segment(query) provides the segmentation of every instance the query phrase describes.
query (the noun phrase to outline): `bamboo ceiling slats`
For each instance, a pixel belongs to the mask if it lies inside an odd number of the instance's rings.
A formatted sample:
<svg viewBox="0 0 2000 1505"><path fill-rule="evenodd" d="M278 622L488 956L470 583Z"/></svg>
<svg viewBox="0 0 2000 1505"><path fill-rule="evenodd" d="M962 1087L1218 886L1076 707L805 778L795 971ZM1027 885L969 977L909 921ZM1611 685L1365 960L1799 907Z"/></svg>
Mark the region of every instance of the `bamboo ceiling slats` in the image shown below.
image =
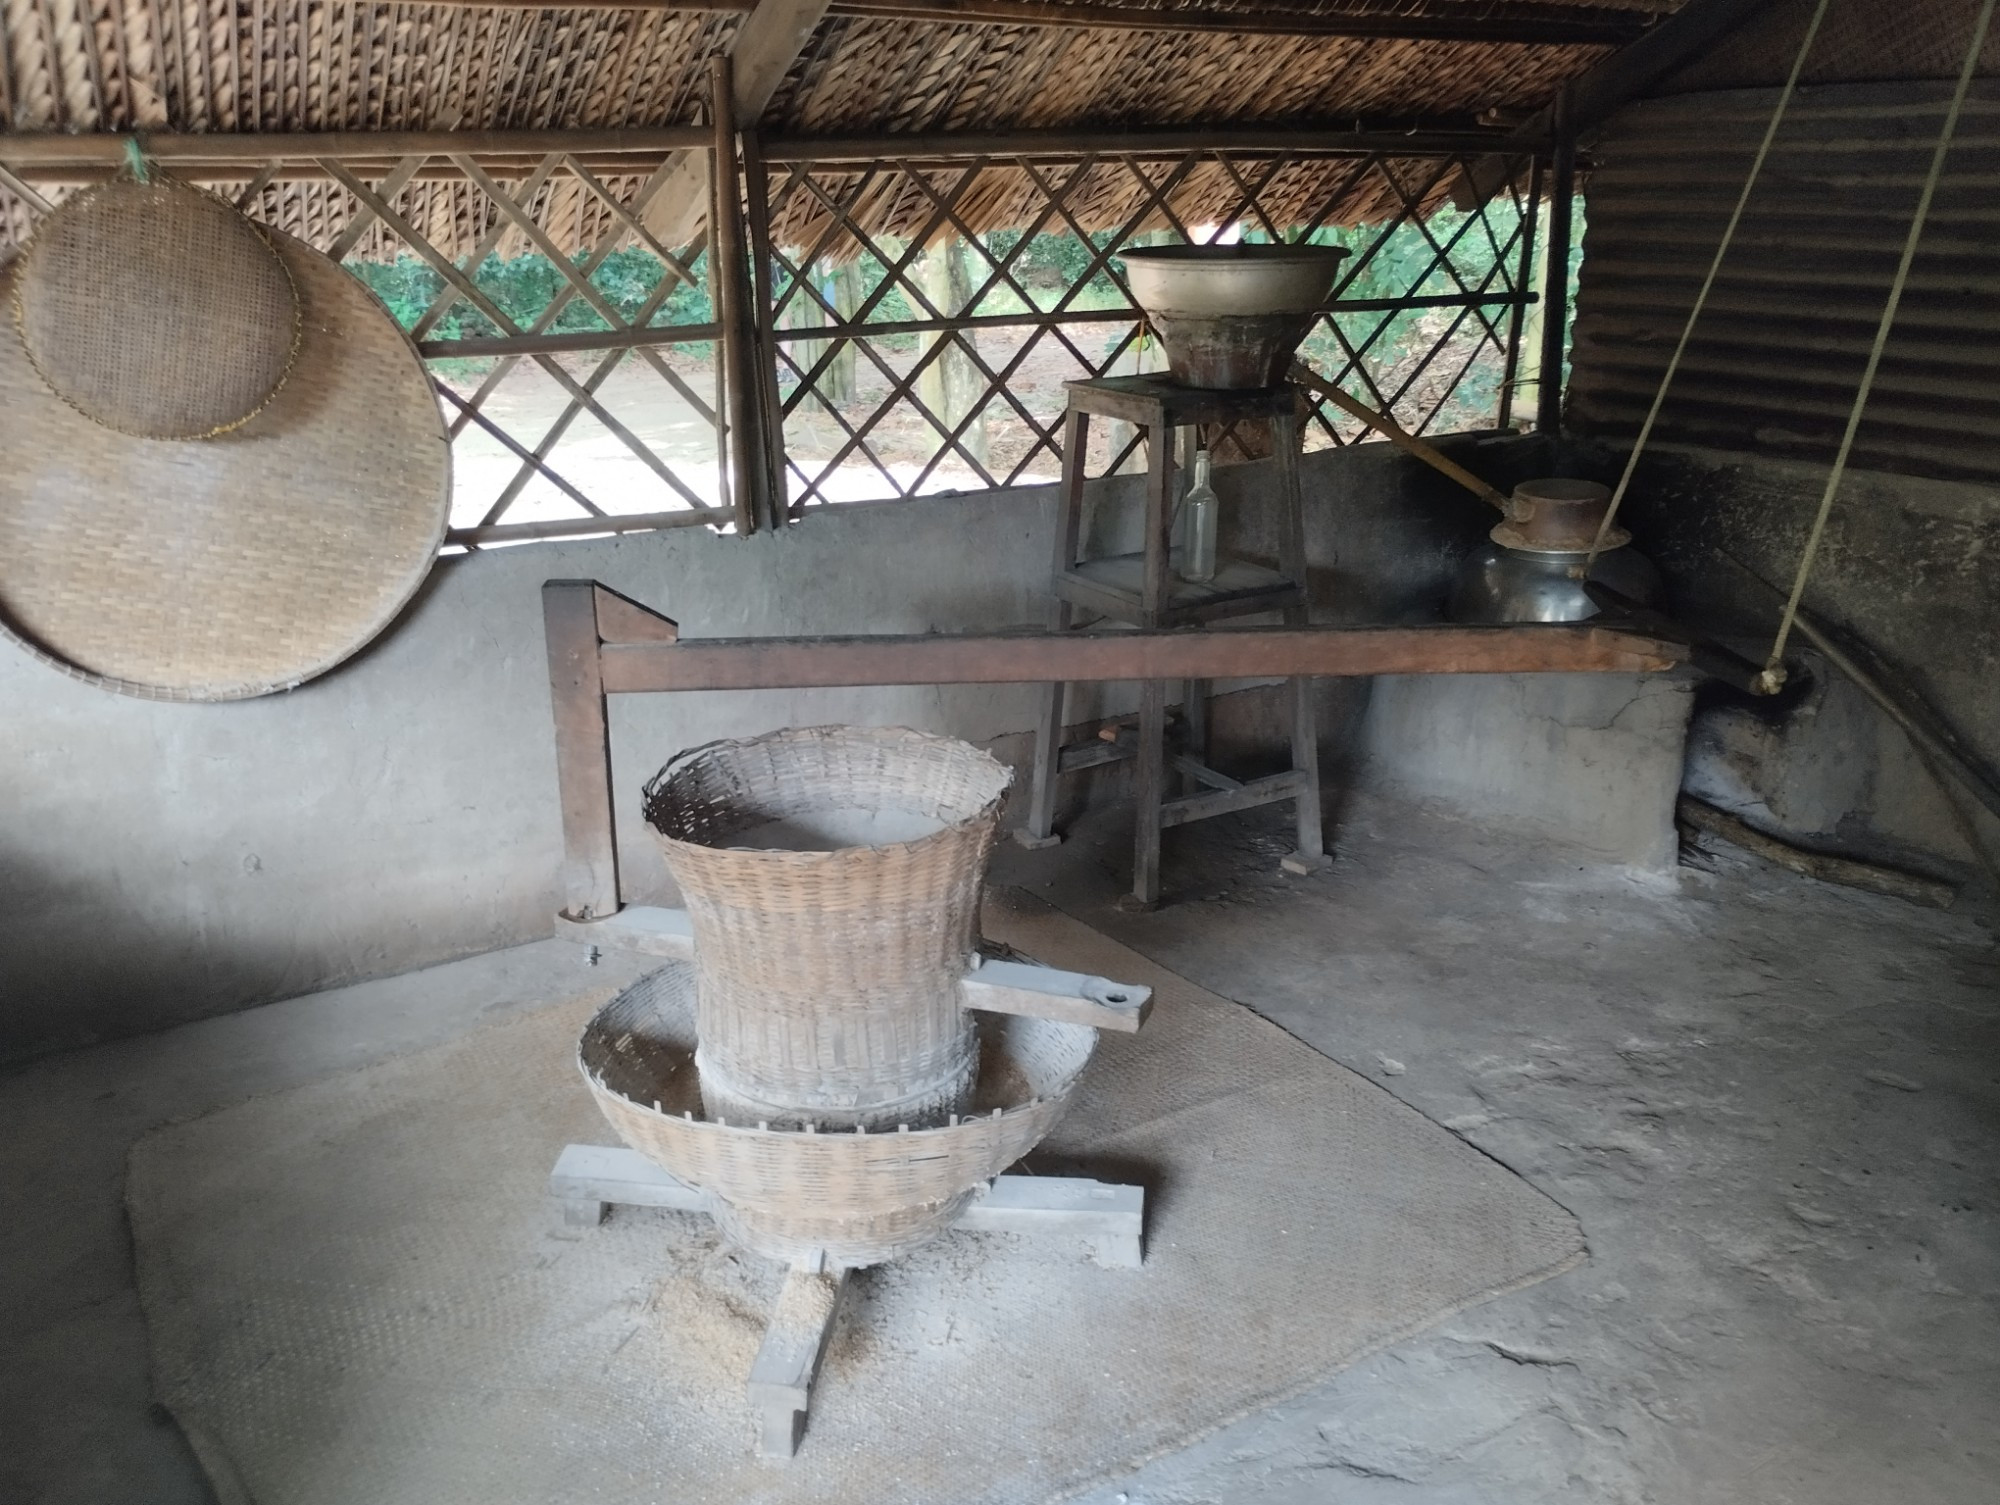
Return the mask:
<svg viewBox="0 0 2000 1505"><path fill-rule="evenodd" d="M0 0L0 123L13 132L383 132L434 129L616 128L697 124L709 57L729 49L741 11L379 3L374 0ZM1337 126L1359 119L1458 119L1525 114L1606 53L1602 46L1217 34L1149 29L1141 13L1131 29L975 24L829 14L801 54L762 119L763 130L786 136L1308 122ZM1674 9L1678 0L1198 0L1204 10L1231 3L1317 15L1472 18L1486 24L1556 18L1641 19ZM461 250L490 225L490 201L461 184L433 181L434 165L407 188L403 208L444 249ZM309 238L354 212L340 186L283 175L257 196L267 216ZM965 223L980 231L1005 227L1040 195L1016 169L994 165L971 196ZM1141 200L1110 177L1078 199L1077 220L1093 229L1121 222ZM581 196L571 213L555 205L546 222L593 233L603 213ZM1344 169L1321 161L1283 191L1310 200ZM21 204L0 188L0 232L12 238L26 228ZM1378 195L1357 197L1348 219L1393 211ZM884 204L875 232L896 233L896 204Z"/></svg>

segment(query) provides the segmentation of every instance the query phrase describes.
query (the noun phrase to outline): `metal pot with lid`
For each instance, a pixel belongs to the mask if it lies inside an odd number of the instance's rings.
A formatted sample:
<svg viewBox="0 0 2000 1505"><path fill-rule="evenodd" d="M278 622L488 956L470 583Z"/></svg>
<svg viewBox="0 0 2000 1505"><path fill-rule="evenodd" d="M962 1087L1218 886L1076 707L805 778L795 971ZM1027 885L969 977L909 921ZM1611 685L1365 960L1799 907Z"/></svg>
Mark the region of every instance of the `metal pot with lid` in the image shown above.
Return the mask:
<svg viewBox="0 0 2000 1505"><path fill-rule="evenodd" d="M1580 622L1598 616L1599 609L1574 571L1586 561L1609 506L1610 488L1588 480L1549 478L1523 482L1514 490L1506 518L1489 532L1489 541L1473 553L1461 568L1448 610L1450 620L1468 623ZM1588 577L1637 603L1659 605L1664 589L1657 567L1630 546L1630 533L1615 527L1608 534Z"/></svg>

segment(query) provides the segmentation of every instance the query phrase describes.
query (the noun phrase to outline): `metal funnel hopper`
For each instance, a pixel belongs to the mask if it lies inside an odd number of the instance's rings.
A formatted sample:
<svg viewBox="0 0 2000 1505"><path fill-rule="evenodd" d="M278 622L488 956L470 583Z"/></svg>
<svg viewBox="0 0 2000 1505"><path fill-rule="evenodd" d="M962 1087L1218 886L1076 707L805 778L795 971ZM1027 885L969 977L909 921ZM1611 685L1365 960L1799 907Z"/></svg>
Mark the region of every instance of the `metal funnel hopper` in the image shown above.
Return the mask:
<svg viewBox="0 0 2000 1505"><path fill-rule="evenodd" d="M1234 389L1271 387L1285 382L1295 351L1330 295L1347 248L1254 243L1135 248L1119 253L1130 291L1164 346L1172 379L1190 387Z"/></svg>

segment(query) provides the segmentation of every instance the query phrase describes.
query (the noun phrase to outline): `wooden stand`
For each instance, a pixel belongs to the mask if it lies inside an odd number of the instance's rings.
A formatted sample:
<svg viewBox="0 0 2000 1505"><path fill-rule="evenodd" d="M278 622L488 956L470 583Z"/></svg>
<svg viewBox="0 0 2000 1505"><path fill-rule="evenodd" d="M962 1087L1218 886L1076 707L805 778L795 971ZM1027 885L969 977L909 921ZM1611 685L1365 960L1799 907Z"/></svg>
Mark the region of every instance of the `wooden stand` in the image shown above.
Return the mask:
<svg viewBox="0 0 2000 1505"><path fill-rule="evenodd" d="M1080 610L1147 629L1192 625L1279 610L1288 626L1301 627L1307 622L1307 582L1295 391L1288 385L1254 391L1184 388L1156 376L1069 381L1062 478L1052 573L1051 630L1070 631ZM1137 739L1062 746L1066 682L1050 683L1039 723L1028 821L1016 838L1026 847L1052 846L1057 783L1062 773L1132 756L1137 762L1133 887L1128 904L1145 909L1158 905L1160 833L1168 827L1286 799L1296 802L1297 850L1283 865L1301 873L1325 865L1312 680L1300 675L1289 680L1292 769L1244 783L1206 766L1206 680L1185 681L1186 749L1170 759L1189 787L1179 798L1166 798L1168 681L1143 680ZM1220 558L1212 581L1197 583L1178 578L1172 534L1175 513L1173 439L1182 427L1267 419L1272 424L1280 497L1278 570ZM1143 552L1080 560L1086 444L1092 415L1122 420L1144 432L1148 459Z"/></svg>
<svg viewBox="0 0 2000 1505"><path fill-rule="evenodd" d="M796 1455L809 1416L811 1397L848 1285L847 1272L828 1269L820 1259L791 1267L748 1380L747 1395L758 1418L760 1456L781 1461ZM1144 1189L1077 1178L1003 1174L985 1185L962 1212L954 1227L963 1231L1081 1238L1095 1263L1115 1269L1141 1267ZM706 1213L710 1205L705 1193L680 1181L636 1151L627 1148L572 1144L563 1150L548 1186L561 1226L578 1230L596 1227L614 1204Z"/></svg>

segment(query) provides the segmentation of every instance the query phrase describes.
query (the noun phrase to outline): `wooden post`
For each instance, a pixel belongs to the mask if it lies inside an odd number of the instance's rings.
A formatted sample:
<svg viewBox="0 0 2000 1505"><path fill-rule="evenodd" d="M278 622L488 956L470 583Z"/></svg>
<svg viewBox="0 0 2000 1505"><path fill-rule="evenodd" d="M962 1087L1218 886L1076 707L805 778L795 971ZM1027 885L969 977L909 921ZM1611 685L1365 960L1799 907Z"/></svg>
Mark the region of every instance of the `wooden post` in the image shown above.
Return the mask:
<svg viewBox="0 0 2000 1505"><path fill-rule="evenodd" d="M1160 896L1161 807L1165 797L1164 780L1166 755L1165 680L1149 679L1142 683L1136 759L1134 867L1132 891L1117 902L1122 910L1149 911L1158 907Z"/></svg>
<svg viewBox="0 0 2000 1505"><path fill-rule="evenodd" d="M726 55L711 58L712 169L711 284L715 292L724 329L722 348L727 400L727 450L731 499L738 535L748 536L768 512L761 502L763 476L758 439L762 401L754 369L756 338L748 280L730 60Z"/></svg>
<svg viewBox="0 0 2000 1505"><path fill-rule="evenodd" d="M847 1270L826 1270L822 1261L807 1265L794 1265L788 1272L769 1326L749 1376L748 1396L760 1420L758 1454L766 1459L788 1459L796 1454L806 1426L812 1395L850 1281Z"/></svg>
<svg viewBox="0 0 2000 1505"><path fill-rule="evenodd" d="M595 583L590 581L556 580L543 584L543 601L564 844L564 914L579 921L615 914L620 905L610 774L608 723L600 660Z"/></svg>
<svg viewBox="0 0 2000 1505"><path fill-rule="evenodd" d="M1017 842L1028 849L1040 849L1059 844L1053 828L1058 791L1067 683L1059 678L1047 683L1038 727L1027 824L1015 833ZM1066 411L1062 482L1058 493L1050 578L1053 583L1074 566L1080 541L1090 414L1073 406ZM1059 594L1053 594L1048 625L1053 633L1066 633L1074 621L1072 604Z"/></svg>
<svg viewBox="0 0 2000 1505"><path fill-rule="evenodd" d="M769 182L758 133L752 129L742 134L743 181L748 204L747 221L751 267L751 314L756 336L753 365L759 399L759 458L763 480L758 497L767 510L760 524L774 529L786 526L790 520L781 399L779 395L775 316L773 310L773 260L769 207Z"/></svg>
<svg viewBox="0 0 2000 1505"><path fill-rule="evenodd" d="M1298 782L1295 804L1296 849L1290 858L1281 859L1281 867L1303 875L1329 865L1325 856L1314 677L1307 675L1292 676L1289 685L1292 763ZM1296 416L1287 412L1272 419L1286 529L1281 541L1281 571L1299 584L1303 596L1310 599L1298 428ZM1303 628L1309 623L1309 607L1302 602L1283 611L1286 624Z"/></svg>
<svg viewBox="0 0 2000 1505"><path fill-rule="evenodd" d="M1545 435L1558 436L1561 430L1564 360L1568 339L1568 272L1572 246L1576 156L1576 138L1570 86L1564 85L1554 104L1554 137L1550 218L1542 311L1542 348L1540 352L1537 429Z"/></svg>
<svg viewBox="0 0 2000 1505"><path fill-rule="evenodd" d="M1532 161L1528 191L1524 203L1525 218L1521 228L1521 249L1514 281L1516 299L1510 314L1507 349L1500 389L1496 426L1504 431L1513 427L1516 392L1521 379L1523 342L1528 328L1527 315L1534 277L1542 182L1542 162L1538 155Z"/></svg>

